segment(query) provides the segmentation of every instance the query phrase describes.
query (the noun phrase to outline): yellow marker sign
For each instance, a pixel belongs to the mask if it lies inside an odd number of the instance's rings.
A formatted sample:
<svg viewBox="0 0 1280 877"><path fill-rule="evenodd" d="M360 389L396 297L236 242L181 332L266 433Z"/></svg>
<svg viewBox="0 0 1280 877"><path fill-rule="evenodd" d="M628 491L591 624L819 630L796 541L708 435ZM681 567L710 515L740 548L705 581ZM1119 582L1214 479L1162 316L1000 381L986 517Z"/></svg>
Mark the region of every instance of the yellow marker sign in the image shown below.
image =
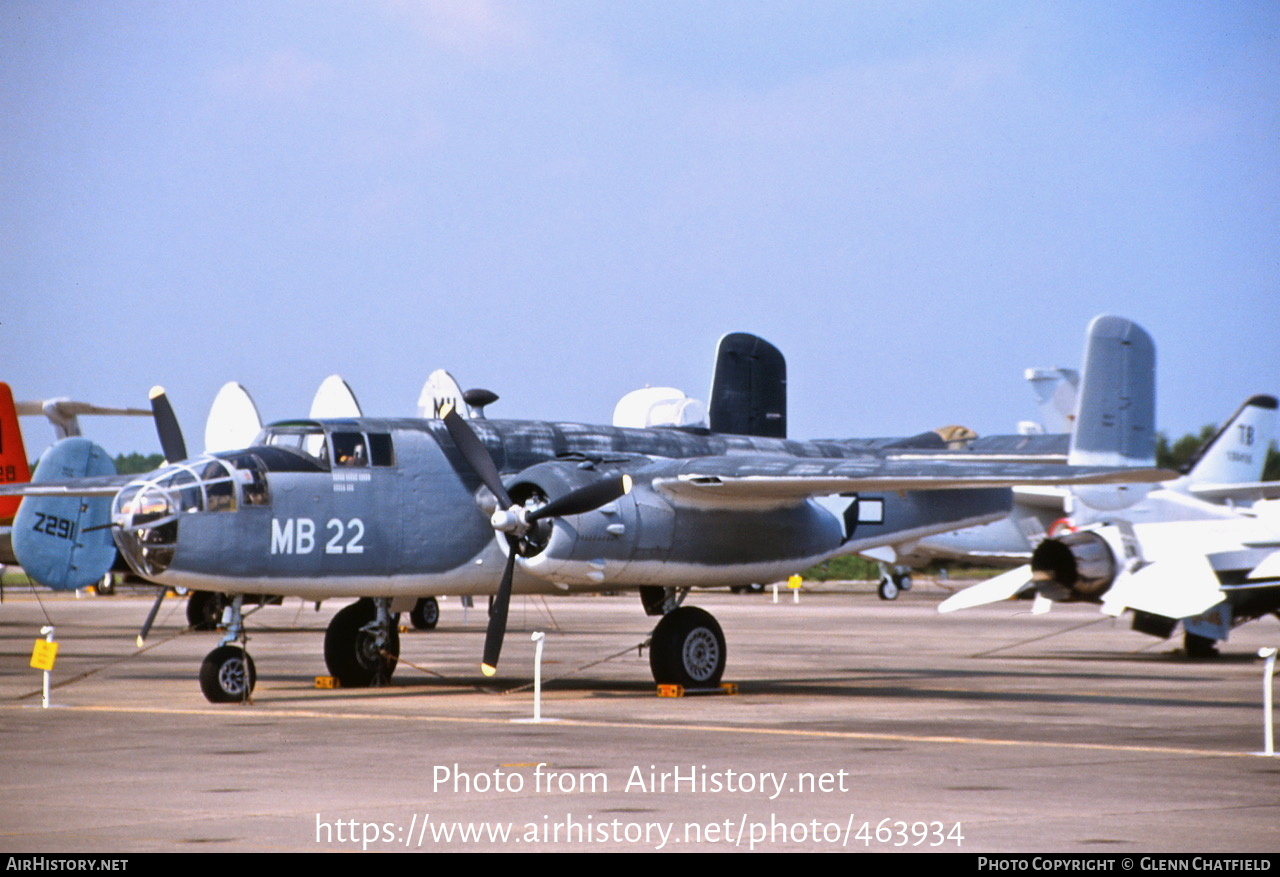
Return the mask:
<svg viewBox="0 0 1280 877"><path fill-rule="evenodd" d="M797 574L789 577L787 581L788 587L791 589L800 589L802 585L803 580L801 576Z"/></svg>
<svg viewBox="0 0 1280 877"><path fill-rule="evenodd" d="M31 668L47 671L53 671L58 647L58 642L51 642L41 639L35 641L30 664Z"/></svg>

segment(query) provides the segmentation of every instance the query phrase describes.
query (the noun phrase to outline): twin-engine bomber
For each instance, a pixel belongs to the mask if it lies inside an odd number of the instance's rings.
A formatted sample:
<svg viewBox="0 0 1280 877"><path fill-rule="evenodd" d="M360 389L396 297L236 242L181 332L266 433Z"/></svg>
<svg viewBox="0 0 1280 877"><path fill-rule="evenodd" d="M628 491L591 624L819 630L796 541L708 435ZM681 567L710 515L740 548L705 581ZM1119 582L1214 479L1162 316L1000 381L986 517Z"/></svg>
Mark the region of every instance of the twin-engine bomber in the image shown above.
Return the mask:
<svg viewBox="0 0 1280 877"><path fill-rule="evenodd" d="M776 347L741 332L721 339L707 426L628 427L488 419L446 404L439 417L312 419L271 423L247 448L189 458L163 390L151 394L167 465L141 478L112 475L106 453L84 438L65 438L43 456L31 483L1 489L26 496L14 522L14 550L29 576L52 587L73 588L97 581L120 553L137 575L157 585L231 594L223 642L206 657L200 672L202 690L211 702L246 700L255 683L255 665L243 647L243 595L272 594L312 599L359 598L336 614L325 634L324 652L329 671L346 687L386 684L401 652L393 614L433 595L493 595L481 669L496 672L512 594L638 590L647 613L662 616L651 636L650 663L655 681L697 687L716 685L725 669L726 642L718 622L705 610L681 604L689 589L766 583L904 531L923 535L1006 515L1013 485L1155 481L1169 473L1107 466L1068 466L1029 437L988 447L979 439L963 449L949 449L933 432L906 439L787 440L785 411L785 364ZM1126 321L1106 316L1118 329L1097 341L1114 346L1117 380L1106 384L1104 425L1087 436L1093 450L1112 453L1153 437L1153 377L1124 366Z"/></svg>

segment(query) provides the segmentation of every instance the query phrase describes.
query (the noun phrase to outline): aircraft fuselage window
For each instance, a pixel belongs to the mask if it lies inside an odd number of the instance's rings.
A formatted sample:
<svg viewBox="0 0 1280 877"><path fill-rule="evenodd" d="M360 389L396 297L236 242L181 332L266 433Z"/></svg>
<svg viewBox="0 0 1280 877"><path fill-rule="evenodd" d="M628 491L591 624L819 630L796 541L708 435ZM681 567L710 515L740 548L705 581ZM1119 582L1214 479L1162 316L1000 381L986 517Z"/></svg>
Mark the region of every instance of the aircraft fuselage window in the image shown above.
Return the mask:
<svg viewBox="0 0 1280 877"><path fill-rule="evenodd" d="M369 461L363 434L357 433L335 432L332 436L332 445L334 453L334 461L338 466L347 467L366 467Z"/></svg>
<svg viewBox="0 0 1280 877"><path fill-rule="evenodd" d="M391 435L387 433L369 433L334 432L331 437L335 465L342 467L388 467L394 465L394 456Z"/></svg>

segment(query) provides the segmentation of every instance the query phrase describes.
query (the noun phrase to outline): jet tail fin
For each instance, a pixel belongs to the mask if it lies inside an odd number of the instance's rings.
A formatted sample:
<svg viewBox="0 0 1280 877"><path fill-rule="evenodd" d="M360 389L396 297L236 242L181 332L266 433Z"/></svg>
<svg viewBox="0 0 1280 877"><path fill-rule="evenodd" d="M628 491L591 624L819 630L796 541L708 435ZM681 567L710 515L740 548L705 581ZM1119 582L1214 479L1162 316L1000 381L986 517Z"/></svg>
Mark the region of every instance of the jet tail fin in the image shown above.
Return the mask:
<svg viewBox="0 0 1280 877"><path fill-rule="evenodd" d="M786 368L784 355L771 343L750 333L731 333L722 337L718 345L715 369L708 407L708 425L713 432L779 438L786 438Z"/></svg>
<svg viewBox="0 0 1280 877"><path fill-rule="evenodd" d="M1236 411L1198 451L1188 464L1187 472L1192 484L1241 484L1255 482L1261 479L1268 449L1275 435L1277 411L1280 404L1273 395L1255 395L1243 403Z"/></svg>
<svg viewBox="0 0 1280 877"><path fill-rule="evenodd" d="M0 381L0 483L22 483L30 480L30 470L13 395L8 384ZM8 523L13 520L22 497L0 497L0 522Z"/></svg>

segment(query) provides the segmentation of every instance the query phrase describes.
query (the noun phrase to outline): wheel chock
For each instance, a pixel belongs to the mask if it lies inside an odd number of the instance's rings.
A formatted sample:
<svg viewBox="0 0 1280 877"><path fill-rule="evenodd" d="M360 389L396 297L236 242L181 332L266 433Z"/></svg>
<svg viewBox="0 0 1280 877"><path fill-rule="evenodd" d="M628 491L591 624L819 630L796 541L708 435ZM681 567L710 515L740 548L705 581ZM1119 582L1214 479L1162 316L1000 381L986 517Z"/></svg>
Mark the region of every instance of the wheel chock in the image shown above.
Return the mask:
<svg viewBox="0 0 1280 877"><path fill-rule="evenodd" d="M697 695L738 695L738 687L736 683L721 683L717 686L708 688L688 688L679 684L657 684L657 696L670 698Z"/></svg>
<svg viewBox="0 0 1280 877"><path fill-rule="evenodd" d="M316 676L314 682L315 689L336 689L341 688L341 684L338 678L330 676Z"/></svg>

